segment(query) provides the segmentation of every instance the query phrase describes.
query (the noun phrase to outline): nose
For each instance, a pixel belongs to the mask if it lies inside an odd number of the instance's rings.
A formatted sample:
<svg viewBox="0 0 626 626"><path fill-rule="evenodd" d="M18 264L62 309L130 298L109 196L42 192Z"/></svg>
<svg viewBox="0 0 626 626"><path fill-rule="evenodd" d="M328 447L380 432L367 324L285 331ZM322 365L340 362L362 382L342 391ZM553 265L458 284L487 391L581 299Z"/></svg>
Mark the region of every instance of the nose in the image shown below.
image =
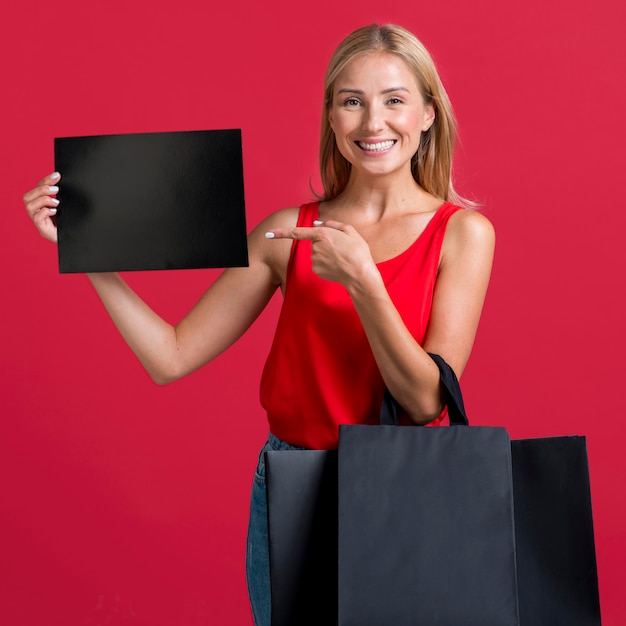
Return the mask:
<svg viewBox="0 0 626 626"><path fill-rule="evenodd" d="M381 107L374 103L372 103L363 108L362 130L369 133L377 133L384 129L384 116L382 107Z"/></svg>

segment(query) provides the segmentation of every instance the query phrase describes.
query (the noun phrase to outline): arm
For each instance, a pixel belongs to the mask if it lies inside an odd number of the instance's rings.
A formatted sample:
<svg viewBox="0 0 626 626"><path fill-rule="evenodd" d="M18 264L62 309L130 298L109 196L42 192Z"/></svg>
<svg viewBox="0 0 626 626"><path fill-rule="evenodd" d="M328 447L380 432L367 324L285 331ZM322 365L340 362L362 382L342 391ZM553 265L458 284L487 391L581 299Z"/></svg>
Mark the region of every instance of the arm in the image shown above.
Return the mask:
<svg viewBox="0 0 626 626"><path fill-rule="evenodd" d="M263 258L258 231L253 231L249 237L249 268L227 268L205 293L187 315L175 326L170 325L149 308L117 274L90 274L89 278L120 333L155 382L159 384L169 383L190 373L217 356L235 342L255 320L266 305L277 287L273 271Z"/></svg>
<svg viewBox="0 0 626 626"><path fill-rule="evenodd" d="M386 384L394 397L416 423L423 424L434 420L442 410L438 369L427 353L432 352L441 355L460 377L470 356L482 309L491 271L495 241L493 228L486 218L476 212L462 211L451 217L444 240L428 329L423 345L419 345L409 333L382 284L376 285L374 281L362 283L352 288L351 294Z"/></svg>
<svg viewBox="0 0 626 626"><path fill-rule="evenodd" d="M450 218L445 235L428 331L423 346L419 345L409 332L390 298L367 245L353 227L336 222L325 222L325 228L280 230L274 236L313 239L313 269L322 277L342 283L349 292L364 329L385 383L396 399L416 423L423 424L435 419L442 410L438 369L427 353L433 352L441 355L460 377L469 357L477 328L491 270L495 239L493 229L487 219L475 212L461 211Z"/></svg>
<svg viewBox="0 0 626 626"><path fill-rule="evenodd" d="M89 278L116 326L123 337L155 382L163 384L184 376L214 358L238 339L259 315L279 285L283 282L289 256L290 245L287 241L281 246L272 246L263 236L263 232L275 225L276 220L295 223L298 209L290 209L273 214L249 234L248 240L249 268L228 268L211 286L189 313L175 326L170 325L149 308L117 274L105 273L90 274ZM58 204L53 198L60 175L45 177L37 187L24 195L25 206L41 235L51 241L57 241L57 233L53 218Z"/></svg>

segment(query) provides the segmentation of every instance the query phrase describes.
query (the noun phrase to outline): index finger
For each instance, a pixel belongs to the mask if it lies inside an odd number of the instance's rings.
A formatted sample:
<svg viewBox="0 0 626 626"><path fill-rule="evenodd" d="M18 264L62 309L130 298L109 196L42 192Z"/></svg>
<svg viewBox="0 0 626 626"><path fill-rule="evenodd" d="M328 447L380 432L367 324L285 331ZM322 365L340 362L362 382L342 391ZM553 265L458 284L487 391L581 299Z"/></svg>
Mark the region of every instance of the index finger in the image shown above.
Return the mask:
<svg viewBox="0 0 626 626"><path fill-rule="evenodd" d="M265 236L268 239L281 239L304 240L310 240L312 241L320 239L320 229L313 227L293 227L295 228L277 229L273 229L266 231Z"/></svg>

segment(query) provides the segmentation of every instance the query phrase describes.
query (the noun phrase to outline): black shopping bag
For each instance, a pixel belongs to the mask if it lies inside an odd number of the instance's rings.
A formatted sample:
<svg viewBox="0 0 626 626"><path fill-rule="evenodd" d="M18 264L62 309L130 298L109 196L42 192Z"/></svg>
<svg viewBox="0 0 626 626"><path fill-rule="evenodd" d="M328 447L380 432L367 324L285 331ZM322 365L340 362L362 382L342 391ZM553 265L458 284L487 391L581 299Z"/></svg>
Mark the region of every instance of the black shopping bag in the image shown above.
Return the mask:
<svg viewBox="0 0 626 626"><path fill-rule="evenodd" d="M569 436L519 440L512 441L512 451L520 622L522 626L597 626L601 623L590 487L586 441L585 437Z"/></svg>
<svg viewBox="0 0 626 626"><path fill-rule="evenodd" d="M265 460L268 512L270 575L272 603L271 626L335 626L337 618L337 451L283 450L267 452Z"/></svg>
<svg viewBox="0 0 626 626"><path fill-rule="evenodd" d="M515 626L519 624L517 593L511 452L509 437L504 428L488 427L469 428L458 381L449 365L440 356L431 354L440 370L442 387L452 426L448 428L416 428L387 425L397 423L397 404L387 392L381 412L381 426L340 426L338 458L339 626L417 626Z"/></svg>
<svg viewBox="0 0 626 626"><path fill-rule="evenodd" d="M418 626L518 626L518 615L510 441L505 429L491 427L411 428L391 426L341 426L338 463L339 479L339 626Z"/></svg>

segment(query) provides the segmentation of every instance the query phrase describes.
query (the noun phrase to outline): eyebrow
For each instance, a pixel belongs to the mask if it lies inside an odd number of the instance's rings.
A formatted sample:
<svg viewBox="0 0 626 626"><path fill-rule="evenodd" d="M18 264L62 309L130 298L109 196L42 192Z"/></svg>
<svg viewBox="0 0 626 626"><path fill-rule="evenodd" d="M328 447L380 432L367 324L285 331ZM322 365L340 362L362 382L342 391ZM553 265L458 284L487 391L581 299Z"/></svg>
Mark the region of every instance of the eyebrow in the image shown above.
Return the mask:
<svg viewBox="0 0 626 626"><path fill-rule="evenodd" d="M358 89L348 88L344 88L337 91L337 95L344 93L348 93L360 95L364 95L364 91ZM401 86L396 86L398 87L393 87L386 89L381 92L382 94L386 94L399 91L404 91L410 93L408 89Z"/></svg>

